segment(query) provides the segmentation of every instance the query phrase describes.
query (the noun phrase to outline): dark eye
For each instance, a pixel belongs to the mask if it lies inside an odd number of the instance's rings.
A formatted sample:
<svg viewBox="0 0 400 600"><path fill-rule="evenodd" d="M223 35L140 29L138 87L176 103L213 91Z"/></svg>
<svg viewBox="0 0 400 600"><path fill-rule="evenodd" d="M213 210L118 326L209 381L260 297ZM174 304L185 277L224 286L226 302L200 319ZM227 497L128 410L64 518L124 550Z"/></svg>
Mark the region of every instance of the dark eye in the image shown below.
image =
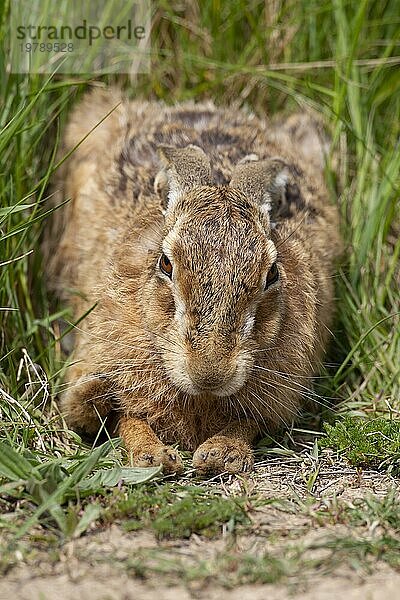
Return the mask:
<svg viewBox="0 0 400 600"><path fill-rule="evenodd" d="M270 268L266 277L265 290L269 289L268 288L279 280L279 270L275 261Z"/></svg>
<svg viewBox="0 0 400 600"><path fill-rule="evenodd" d="M168 257L163 253L160 258L159 263L160 270L166 275L170 278L172 278L172 273L173 269L172 264Z"/></svg>

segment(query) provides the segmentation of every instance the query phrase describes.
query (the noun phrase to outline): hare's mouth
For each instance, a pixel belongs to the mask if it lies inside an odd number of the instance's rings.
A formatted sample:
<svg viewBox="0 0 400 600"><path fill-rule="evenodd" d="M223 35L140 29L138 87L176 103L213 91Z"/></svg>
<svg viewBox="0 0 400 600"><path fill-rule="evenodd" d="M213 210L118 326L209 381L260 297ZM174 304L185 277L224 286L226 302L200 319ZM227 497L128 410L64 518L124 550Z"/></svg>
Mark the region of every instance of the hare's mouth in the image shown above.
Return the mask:
<svg viewBox="0 0 400 600"><path fill-rule="evenodd" d="M186 360L177 360L175 355L174 360L170 362L166 362L168 376L174 385L183 393L193 396L205 395L219 397L228 397L233 395L239 391L246 382L249 371L249 362L246 360L236 360L222 366L209 361L208 364L203 364L199 367L198 363L194 365Z"/></svg>
<svg viewBox="0 0 400 600"><path fill-rule="evenodd" d="M181 390L190 395L195 396L203 395L219 397L228 397L238 392L244 384L243 378L236 374L229 379L217 382L197 381L188 376L184 378L180 378L178 385Z"/></svg>

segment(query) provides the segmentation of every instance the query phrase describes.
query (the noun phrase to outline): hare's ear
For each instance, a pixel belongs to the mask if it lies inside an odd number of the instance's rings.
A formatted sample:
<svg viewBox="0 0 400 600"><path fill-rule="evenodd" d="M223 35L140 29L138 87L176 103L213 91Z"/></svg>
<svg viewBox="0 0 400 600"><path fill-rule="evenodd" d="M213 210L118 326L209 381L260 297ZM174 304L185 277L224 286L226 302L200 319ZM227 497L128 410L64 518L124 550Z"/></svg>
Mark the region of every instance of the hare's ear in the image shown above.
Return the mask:
<svg viewBox="0 0 400 600"><path fill-rule="evenodd" d="M162 198L164 207L170 211L181 196L195 187L209 185L211 184L211 165L209 159L201 148L195 145L189 145L183 148L177 148L169 146L159 146L158 151L163 167L156 177L154 182L155 190Z"/></svg>
<svg viewBox="0 0 400 600"><path fill-rule="evenodd" d="M259 204L263 211L269 213L273 206L279 206L286 202L286 194L287 184L293 179L288 165L281 158L275 158L259 161L257 155L252 154L243 158L235 167L230 184L231 188L235 188L245 193L248 198L253 200Z"/></svg>

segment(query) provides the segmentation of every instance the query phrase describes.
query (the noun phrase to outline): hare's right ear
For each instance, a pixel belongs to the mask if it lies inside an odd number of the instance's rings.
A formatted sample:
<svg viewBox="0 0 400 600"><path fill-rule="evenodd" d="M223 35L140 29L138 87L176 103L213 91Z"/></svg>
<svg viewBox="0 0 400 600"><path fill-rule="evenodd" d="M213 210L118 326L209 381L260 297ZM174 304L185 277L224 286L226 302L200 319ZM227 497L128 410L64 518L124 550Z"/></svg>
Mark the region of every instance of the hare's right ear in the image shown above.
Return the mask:
<svg viewBox="0 0 400 600"><path fill-rule="evenodd" d="M173 209L178 199L184 194L196 187L201 186L211 185L211 165L209 159L201 148L195 145L189 145L183 148L177 148L169 146L160 146L158 149L163 168L157 175L154 182L155 192L161 196L163 206L169 212Z"/></svg>

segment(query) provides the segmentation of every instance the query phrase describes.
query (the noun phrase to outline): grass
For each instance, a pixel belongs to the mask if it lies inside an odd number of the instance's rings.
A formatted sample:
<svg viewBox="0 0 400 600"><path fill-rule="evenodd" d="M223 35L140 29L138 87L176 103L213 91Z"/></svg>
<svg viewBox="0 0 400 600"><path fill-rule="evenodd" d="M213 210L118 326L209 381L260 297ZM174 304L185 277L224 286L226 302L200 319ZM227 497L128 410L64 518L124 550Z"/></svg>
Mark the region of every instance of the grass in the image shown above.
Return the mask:
<svg viewBox="0 0 400 600"><path fill-rule="evenodd" d="M20 453L7 444L0 442L0 475L8 481L0 490L9 497L27 502L35 507L31 515L28 507L26 511L27 520L19 527L15 527L15 534L19 538L40 520L46 526L56 523L57 528L65 537L78 536L85 531L93 521L99 518L102 509L98 504L89 503L82 506L82 499L88 496L104 494L106 490L120 484L138 484L151 479L160 472L160 468L138 469L120 467L115 453L117 445L111 440L88 453L79 452L68 458L62 457L57 459L53 457L49 460L41 460L35 453L26 450ZM67 511L63 508L68 505Z"/></svg>
<svg viewBox="0 0 400 600"><path fill-rule="evenodd" d="M126 569L137 577L146 578L151 574L162 576L174 582L178 578L189 587L193 583L205 585L210 580L225 588L230 589L239 585L260 583L265 584L271 584L279 582L289 582L291 578L295 579L308 568L316 565L316 561L302 560L294 548L284 556L278 556L265 552L257 556L235 552L225 553L218 555L211 560L201 560L196 564L188 563L182 560L172 560L165 551L151 552L145 552L131 558L127 565Z"/></svg>
<svg viewBox="0 0 400 600"><path fill-rule="evenodd" d="M159 539L189 538L192 533L200 533L208 537L214 537L221 532L221 528L225 527L228 531L233 532L237 525L250 523L248 513L252 507L246 496L234 497L223 497L220 492L211 491L199 486L187 485L180 487L170 484L166 484L161 487L157 486L152 490L148 488L140 488L135 490L126 497L117 499L103 514L102 519L107 522L113 522L117 519L123 521L123 528L127 531L134 531L145 527L151 529Z"/></svg>
<svg viewBox="0 0 400 600"><path fill-rule="evenodd" d="M323 114L333 139L332 154L325 170L332 197L340 206L346 251L336 282L338 312L334 330L335 338L317 389L325 398L339 401L336 413L342 420L326 428L326 445L343 453L353 464L393 469L398 460L398 416L400 408L400 221L399 184L400 84L399 65L400 23L397 0L349 2L342 0L266 3L260 0L227 2L214 1L177 3L169 0L154 3L152 71L131 81L120 80L132 95L172 102L187 99L214 98L218 104L234 99L262 115L311 108ZM87 77L50 77L9 75L4 47L7 33L7 2L0 20L0 182L0 439L2 451L0 462L1 527L11 547L28 532L42 531L60 541L83 533L95 523L124 520L128 529L137 527L138 522L152 528L161 537L172 532L184 537L194 532L206 532L217 523L217 530L232 517L240 521L245 497L232 501L187 487L182 497L161 482L154 513L154 488L134 493L136 482L123 479L123 456L116 443L103 446L99 456L66 427L55 400L64 369L58 318L68 314L64 306L52 310L47 295L39 243L48 215L49 180L56 166L55 151L71 106L94 81ZM393 541L382 540L372 548L361 541L358 556L392 555ZM265 572L269 554L230 568L237 572ZM270 567L283 574L296 569L283 555L271 558ZM125 500L114 500L110 490L117 476ZM344 558L352 553L344 540L338 554ZM237 582L253 580L251 575L238 576ZM188 510L195 502L199 510ZM102 78L95 85L108 83Z"/></svg>

